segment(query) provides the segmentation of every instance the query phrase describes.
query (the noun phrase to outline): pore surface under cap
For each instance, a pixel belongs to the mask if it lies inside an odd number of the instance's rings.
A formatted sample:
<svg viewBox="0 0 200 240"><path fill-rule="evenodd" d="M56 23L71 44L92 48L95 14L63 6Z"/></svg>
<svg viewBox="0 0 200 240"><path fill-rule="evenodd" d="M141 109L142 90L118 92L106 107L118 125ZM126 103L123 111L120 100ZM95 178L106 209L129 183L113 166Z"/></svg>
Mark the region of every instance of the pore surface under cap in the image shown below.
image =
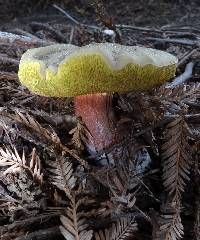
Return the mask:
<svg viewBox="0 0 200 240"><path fill-rule="evenodd" d="M121 92L145 90L169 80L175 73L177 61L176 57L168 53L154 49L134 46L125 46L117 44L107 43L96 43L81 47L76 46L69 44L57 44L41 48L31 49L24 53L21 59L19 69L19 78L22 83L35 93L46 96L72 96L92 93L113 92Z"/></svg>

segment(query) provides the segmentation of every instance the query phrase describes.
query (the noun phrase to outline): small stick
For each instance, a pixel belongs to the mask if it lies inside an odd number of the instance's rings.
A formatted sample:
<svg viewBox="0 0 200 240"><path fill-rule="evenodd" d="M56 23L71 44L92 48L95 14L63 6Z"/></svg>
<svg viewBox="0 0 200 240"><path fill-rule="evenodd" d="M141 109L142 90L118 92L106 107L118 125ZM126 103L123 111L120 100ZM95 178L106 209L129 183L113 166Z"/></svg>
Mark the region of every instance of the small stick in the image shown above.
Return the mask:
<svg viewBox="0 0 200 240"><path fill-rule="evenodd" d="M11 64L17 66L19 65L19 60L15 59L5 56L4 56L0 54L0 63L3 64Z"/></svg>
<svg viewBox="0 0 200 240"><path fill-rule="evenodd" d="M165 86L167 88L173 88L184 83L185 82L190 78L192 77L192 75L194 64L195 63L191 62L187 64L185 69L184 73L183 73L177 77L170 83Z"/></svg>
<svg viewBox="0 0 200 240"><path fill-rule="evenodd" d="M59 31L55 29L48 24L41 23L35 22L33 22L29 25L34 29L43 29L51 33L58 42L65 43L66 43L66 37Z"/></svg>
<svg viewBox="0 0 200 240"><path fill-rule="evenodd" d="M139 29L139 31L150 32L162 33L164 32L158 29L145 27L141 27L129 25L117 24L115 26L120 29L134 30L138 31Z"/></svg>
<svg viewBox="0 0 200 240"><path fill-rule="evenodd" d="M17 81L18 79L18 78L17 74L12 72L8 72L0 71L0 80L10 80Z"/></svg>
<svg viewBox="0 0 200 240"><path fill-rule="evenodd" d="M171 26L173 27L167 26L166 25L162 27L161 26L161 30L166 31L173 31L175 32L180 31L184 31L182 32L187 31L199 33L200 31L200 29L193 26Z"/></svg>
<svg viewBox="0 0 200 240"><path fill-rule="evenodd" d="M61 12L69 19L77 25L81 25L81 23L70 15L65 11L61 8L55 4L53 4L53 7L60 11Z"/></svg>
<svg viewBox="0 0 200 240"><path fill-rule="evenodd" d="M174 38L183 38L198 39L197 35L193 33L187 32L183 32L167 31L162 32L165 33L167 37Z"/></svg>
<svg viewBox="0 0 200 240"><path fill-rule="evenodd" d="M16 29L13 29L10 31L11 33L25 36L33 38L38 38L36 36L24 30L18 28L14 28Z"/></svg>
<svg viewBox="0 0 200 240"><path fill-rule="evenodd" d="M2 233L11 231L17 228L28 227L32 224L40 224L40 223L48 220L54 217L57 217L61 214L58 212L54 212L50 213L42 214L28 218L21 220L13 222L13 223L1 226L1 229Z"/></svg>
<svg viewBox="0 0 200 240"><path fill-rule="evenodd" d="M80 22L74 18L61 8L55 4L53 4L53 7L60 11L61 12L71 21L75 24L80 26L94 29L102 31L101 30L103 29L99 27L94 25L88 25Z"/></svg>
<svg viewBox="0 0 200 240"><path fill-rule="evenodd" d="M75 28L76 27L72 26L70 34L69 43L70 45L72 43L74 35Z"/></svg>
<svg viewBox="0 0 200 240"><path fill-rule="evenodd" d="M1 32L0 30L0 43L4 43L7 44L7 43L11 44L15 44L22 47L26 46L30 48L35 47L47 46L48 45L54 44L54 42L46 41L44 41L40 39L35 37L36 38L27 37L29 36L18 35L6 32Z"/></svg>
<svg viewBox="0 0 200 240"><path fill-rule="evenodd" d="M178 64L178 68L179 67L187 61L193 54L197 52L197 50L200 50L196 48L194 49L193 49L186 53L179 62Z"/></svg>
<svg viewBox="0 0 200 240"><path fill-rule="evenodd" d="M161 42L162 43L171 43L185 45L190 46L194 46L200 44L200 41L195 41L187 39L188 40L178 39L168 39L156 38L152 37L149 37L145 38L145 40Z"/></svg>

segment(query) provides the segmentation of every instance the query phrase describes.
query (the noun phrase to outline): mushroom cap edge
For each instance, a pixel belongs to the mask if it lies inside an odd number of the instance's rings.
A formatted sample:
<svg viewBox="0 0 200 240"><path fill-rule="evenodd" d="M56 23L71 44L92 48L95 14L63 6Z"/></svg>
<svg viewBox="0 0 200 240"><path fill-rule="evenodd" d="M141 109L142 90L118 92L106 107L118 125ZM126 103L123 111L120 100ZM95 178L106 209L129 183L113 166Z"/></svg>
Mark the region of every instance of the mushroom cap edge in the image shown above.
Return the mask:
<svg viewBox="0 0 200 240"><path fill-rule="evenodd" d="M157 85L164 83L174 76L176 70L177 58L171 54L158 50L140 47L124 46L117 44L91 44L84 47L79 47L69 44L57 44L41 48L31 49L24 53L21 59L19 69L19 78L22 84L26 86L31 91L37 94L45 96L52 96L61 97L108 92L116 92L123 93L131 91L140 91L149 89ZM131 58L134 52L137 52L135 59ZM163 65L161 63L163 57L165 61ZM140 64L141 58L144 63Z"/></svg>

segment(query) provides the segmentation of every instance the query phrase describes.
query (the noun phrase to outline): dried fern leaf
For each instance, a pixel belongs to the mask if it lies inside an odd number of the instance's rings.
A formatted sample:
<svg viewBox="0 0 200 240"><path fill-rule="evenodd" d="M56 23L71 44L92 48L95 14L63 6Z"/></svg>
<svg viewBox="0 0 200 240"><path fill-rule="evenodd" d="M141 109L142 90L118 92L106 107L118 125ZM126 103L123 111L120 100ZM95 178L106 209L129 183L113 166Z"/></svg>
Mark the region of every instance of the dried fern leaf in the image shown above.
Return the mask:
<svg viewBox="0 0 200 240"><path fill-rule="evenodd" d="M40 159L38 155L36 154L36 150L37 149L33 148L30 161L28 161L27 156L26 158L24 151L21 157L20 156L16 148L12 149L4 148L0 148L0 167L6 167L8 168L4 171L4 175L9 174L7 173L15 172L17 168L21 167L27 169L32 174L33 178L34 179L41 184L42 184L43 180L43 175L41 172L41 168Z"/></svg>
<svg viewBox="0 0 200 240"><path fill-rule="evenodd" d="M31 138L33 138L32 135L36 134L36 139L35 139L32 141L36 144L38 144L38 136L40 140L40 145L43 144L43 147L51 150L56 148L57 149L61 152L69 154L75 159L82 165L84 165L84 167L88 167L88 164L82 159L78 156L76 154L61 143L60 139L56 133L52 128L50 132L50 130L43 127L31 116L28 114L22 114L21 112L17 111L16 115L13 116L14 120L24 125L27 129L31 130Z"/></svg>
<svg viewBox="0 0 200 240"><path fill-rule="evenodd" d="M43 182L43 173L41 171L42 167L41 166L41 161L39 157L36 152L36 148L33 148L31 155L31 157L30 161L29 166L32 171L33 177L41 186ZM24 151L23 153L23 158L22 158L24 162L24 164L26 163Z"/></svg>
<svg viewBox="0 0 200 240"><path fill-rule="evenodd" d="M70 201L70 205L67 209L66 214L66 216L61 216L60 221L61 219L62 226L60 226L60 230L64 237L68 240L91 240L93 236L93 230L88 230L87 217L90 216L90 213L86 213L83 211L79 211L79 207L83 205L84 204L90 204L90 201L86 198L80 198L79 200L75 199L77 198L75 194L71 194Z"/></svg>
<svg viewBox="0 0 200 240"><path fill-rule="evenodd" d="M69 159L62 156L58 156L55 161L52 160L48 160L47 165L48 163L49 167L48 169L50 174L49 175L50 180L52 184L59 188L59 189L69 194L66 195L70 195L70 190L75 186L76 180L74 176L73 175L73 171L72 164L69 160Z"/></svg>
<svg viewBox="0 0 200 240"><path fill-rule="evenodd" d="M24 151L20 157L20 155L15 147L12 149L4 148L0 148L0 163L3 162L3 170L2 179L4 184L5 184L8 191L18 198L28 201L34 201L35 197L40 195L41 191L40 187L43 182L43 174L41 173L41 169L40 160L34 148L32 152L31 157L26 157ZM2 195L1 192L0 190L0 195ZM2 164L0 164L1 168Z"/></svg>
<svg viewBox="0 0 200 240"><path fill-rule="evenodd" d="M60 140L56 134L53 130L51 131L47 129L42 127L33 117L28 114L21 114L23 113L18 111L14 117L15 120L20 123L24 125L29 129L33 130L33 132L31 133L37 134L44 140L51 142L54 142L58 144L60 143Z"/></svg>
<svg viewBox="0 0 200 240"><path fill-rule="evenodd" d="M80 152L84 150L84 142L88 141L86 139L86 138L85 134L86 130L84 125L79 121L78 120L76 127L72 129L72 130L68 133L73 135L72 137L72 141L71 139L72 144L75 148L76 149Z"/></svg>
<svg viewBox="0 0 200 240"><path fill-rule="evenodd" d="M95 240L121 240L130 239L130 237L134 237L134 232L138 231L137 230L137 223L136 223L134 218L130 216L126 217L120 218L117 222L112 224L111 228L107 229L104 231L100 231L95 233Z"/></svg>
<svg viewBox="0 0 200 240"><path fill-rule="evenodd" d="M160 88L155 89L155 94L156 98L158 95L161 100L164 99L171 101L183 100L184 99L192 96L192 98L196 98L197 96L200 92L200 83L196 82L198 83L194 83L187 85L178 85L177 87L173 88L165 88L165 86L161 86Z"/></svg>
<svg viewBox="0 0 200 240"><path fill-rule="evenodd" d="M190 151L190 147L188 143L188 137L189 133L188 132L186 123L183 117L179 116L178 118L169 123L166 127L164 135L164 142L162 146L162 154L163 180L165 189L168 193L170 197L171 196L175 199L181 199L181 194L184 190L184 187L189 178L191 162Z"/></svg>
<svg viewBox="0 0 200 240"><path fill-rule="evenodd" d="M160 216L159 223L159 228L157 231L153 240L177 240L182 238L184 233L180 215L180 208L176 203L174 207L166 207L165 209L165 213Z"/></svg>

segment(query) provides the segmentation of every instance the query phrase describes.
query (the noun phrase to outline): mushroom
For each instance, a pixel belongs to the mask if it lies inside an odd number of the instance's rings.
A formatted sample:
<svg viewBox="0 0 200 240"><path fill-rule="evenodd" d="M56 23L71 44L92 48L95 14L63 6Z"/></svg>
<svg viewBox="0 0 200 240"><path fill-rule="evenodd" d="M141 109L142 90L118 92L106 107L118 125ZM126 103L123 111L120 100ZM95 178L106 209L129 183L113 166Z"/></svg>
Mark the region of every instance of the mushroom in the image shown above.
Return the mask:
<svg viewBox="0 0 200 240"><path fill-rule="evenodd" d="M141 91L146 90L163 83L173 77L176 70L177 58L166 52L149 48L134 46L127 46L111 43L93 43L86 46L80 47L69 44L57 44L45 47L31 49L24 53L21 59L18 73L21 83L27 87L30 91L43 96L61 97L74 96L75 114L79 116L85 124L88 130L87 139L87 149L94 154L99 151L107 148L120 141L123 135L117 127L117 120L112 105L112 92L123 93L133 91Z"/></svg>

